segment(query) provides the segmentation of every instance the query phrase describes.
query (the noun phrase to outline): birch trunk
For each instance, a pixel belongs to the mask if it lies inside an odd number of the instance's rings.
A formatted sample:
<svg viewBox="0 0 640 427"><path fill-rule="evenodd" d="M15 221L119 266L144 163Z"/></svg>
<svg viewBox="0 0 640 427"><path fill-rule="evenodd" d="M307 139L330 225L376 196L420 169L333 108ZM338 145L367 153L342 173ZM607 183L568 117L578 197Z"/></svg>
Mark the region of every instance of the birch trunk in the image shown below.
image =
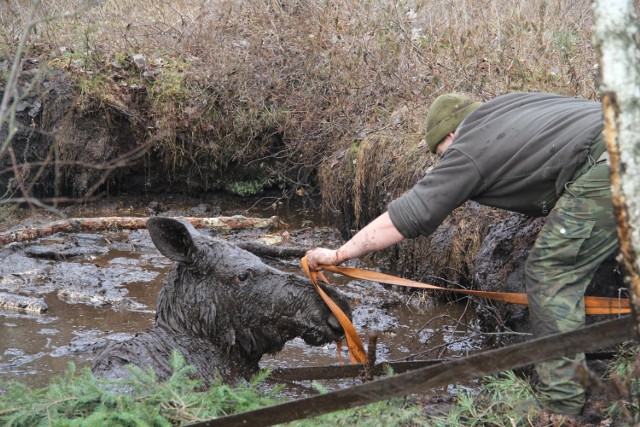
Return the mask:
<svg viewBox="0 0 640 427"><path fill-rule="evenodd" d="M593 4L595 23L595 43L600 52L601 74L601 90L605 121L605 137L611 160L611 175L613 199L619 234L622 260L629 273L627 280L634 309L636 332L640 332L640 76L639 65L640 49L638 17L635 11L634 0L595 0Z"/></svg>

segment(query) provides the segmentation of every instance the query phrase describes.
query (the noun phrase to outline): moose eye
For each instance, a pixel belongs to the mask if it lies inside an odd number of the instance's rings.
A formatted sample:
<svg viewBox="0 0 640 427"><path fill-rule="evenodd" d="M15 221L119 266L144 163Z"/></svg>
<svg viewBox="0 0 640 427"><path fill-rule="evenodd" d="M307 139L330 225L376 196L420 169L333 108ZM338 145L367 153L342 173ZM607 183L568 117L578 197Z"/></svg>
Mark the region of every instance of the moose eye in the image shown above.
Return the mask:
<svg viewBox="0 0 640 427"><path fill-rule="evenodd" d="M249 272L245 272L236 276L235 281L236 279L236 282L240 283L244 282L250 278L250 274Z"/></svg>

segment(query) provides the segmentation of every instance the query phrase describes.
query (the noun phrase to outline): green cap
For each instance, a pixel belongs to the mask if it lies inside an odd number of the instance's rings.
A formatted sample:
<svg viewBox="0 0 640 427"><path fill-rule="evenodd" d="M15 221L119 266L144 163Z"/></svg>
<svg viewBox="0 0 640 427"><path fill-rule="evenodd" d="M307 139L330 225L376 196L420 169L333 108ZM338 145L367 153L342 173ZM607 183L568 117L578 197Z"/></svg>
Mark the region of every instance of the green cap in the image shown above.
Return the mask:
<svg viewBox="0 0 640 427"><path fill-rule="evenodd" d="M426 118L426 142L431 153L435 153L436 147L449 133L454 132L467 115L468 115L482 104L481 102L475 102L466 96L457 94L445 94L436 98L429 109Z"/></svg>

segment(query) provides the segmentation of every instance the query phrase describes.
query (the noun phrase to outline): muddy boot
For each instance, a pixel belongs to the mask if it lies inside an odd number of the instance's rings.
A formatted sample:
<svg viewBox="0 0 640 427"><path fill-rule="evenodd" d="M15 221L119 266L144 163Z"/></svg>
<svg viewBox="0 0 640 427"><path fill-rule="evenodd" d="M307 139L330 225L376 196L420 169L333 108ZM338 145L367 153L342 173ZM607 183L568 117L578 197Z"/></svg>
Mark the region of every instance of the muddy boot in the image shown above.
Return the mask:
<svg viewBox="0 0 640 427"><path fill-rule="evenodd" d="M548 361L536 364L535 368L539 378L539 383L537 387L537 391L538 399L542 407L554 413L575 416L581 414L586 401L585 391L582 385L575 377L576 361L584 361L584 354L579 354L575 360L566 358Z"/></svg>

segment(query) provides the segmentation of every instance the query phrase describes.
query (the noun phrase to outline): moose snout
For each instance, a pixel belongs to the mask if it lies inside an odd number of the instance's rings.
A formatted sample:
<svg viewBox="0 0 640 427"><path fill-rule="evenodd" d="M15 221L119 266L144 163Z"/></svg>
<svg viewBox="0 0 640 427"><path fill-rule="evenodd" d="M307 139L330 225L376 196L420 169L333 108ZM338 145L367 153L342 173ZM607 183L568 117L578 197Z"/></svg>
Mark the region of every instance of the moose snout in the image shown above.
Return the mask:
<svg viewBox="0 0 640 427"><path fill-rule="evenodd" d="M334 314L330 314L327 320L328 325L334 330L338 333L343 333L343 329L339 321Z"/></svg>

